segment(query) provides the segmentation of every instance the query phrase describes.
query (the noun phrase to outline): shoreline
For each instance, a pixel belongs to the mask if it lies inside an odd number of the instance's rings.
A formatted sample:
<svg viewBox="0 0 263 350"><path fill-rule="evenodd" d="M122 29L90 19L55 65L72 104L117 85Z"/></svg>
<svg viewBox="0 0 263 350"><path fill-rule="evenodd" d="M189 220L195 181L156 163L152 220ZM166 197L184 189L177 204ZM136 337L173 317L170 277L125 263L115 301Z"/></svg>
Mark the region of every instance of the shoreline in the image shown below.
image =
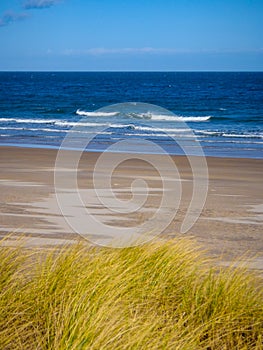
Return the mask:
<svg viewBox="0 0 263 350"><path fill-rule="evenodd" d="M193 186L193 180L190 166L185 156L171 156L180 173L182 189L182 196L179 208L174 219L163 231L159 238L170 238L182 236L193 237L206 248L209 254L216 257L220 257L223 265L249 252L249 256L258 256L255 265L259 269L263 269L263 210L261 189L262 183L263 163L261 159L207 157L209 176L209 183L207 197L202 213L193 227L185 234L178 233L191 199ZM53 173L57 150L38 148L4 147L0 145L0 201L1 205L0 236L5 237L11 232L16 236L26 235L29 246L37 247L62 244L79 240L80 236L71 229L61 214L56 202ZM137 178L142 178L146 181L150 191L146 206L146 210L139 214L125 215L111 213L98 205L91 196L89 205L92 215L103 218L107 224L124 228L132 224L136 226L144 220L149 220L149 210L157 207L160 195L161 183L157 173L133 154L131 159L117 169L113 177L112 186L122 200L130 199L130 187L133 180ZM92 188L91 174L100 152L85 152L80 163L79 184L80 189ZM108 173L111 161L117 155L108 153L109 162L105 164L104 175ZM103 178L99 185L103 190L102 197L107 197ZM168 168L165 175L169 178L174 175ZM72 151L64 151L69 157ZM162 159L160 155L154 157Z"/></svg>
<svg viewBox="0 0 263 350"><path fill-rule="evenodd" d="M56 151L60 150L67 151L78 151L76 152L82 151L82 150L74 148L71 149L67 148L62 148L59 146L46 145L26 144L18 144L0 143L0 149L3 148L11 148L32 149L37 150L41 149L46 150L52 150ZM110 153L118 153L123 154L121 153L134 154L143 154L147 155L148 154L160 156L163 154L161 153L137 152L132 153L123 151L110 152L106 150L95 149L89 150L91 149L83 151L83 152L88 153L101 153L105 152ZM235 160L240 159L247 160L251 159L252 160L263 160L263 154L262 157L247 157L243 156L237 157L232 156L232 157L217 155L204 155L205 158L233 159ZM186 155L182 154L172 154L168 153L166 154L172 157L187 157ZM190 155L188 156L195 157L201 157L198 155Z"/></svg>

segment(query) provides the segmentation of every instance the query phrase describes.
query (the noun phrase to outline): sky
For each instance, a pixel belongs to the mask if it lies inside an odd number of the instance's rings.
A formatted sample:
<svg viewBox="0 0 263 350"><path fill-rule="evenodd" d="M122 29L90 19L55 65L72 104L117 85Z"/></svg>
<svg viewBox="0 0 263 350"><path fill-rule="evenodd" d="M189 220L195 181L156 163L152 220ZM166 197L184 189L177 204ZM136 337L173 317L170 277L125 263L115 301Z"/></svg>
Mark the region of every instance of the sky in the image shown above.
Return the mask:
<svg viewBox="0 0 263 350"><path fill-rule="evenodd" d="M201 71L263 71L263 0L0 0L0 71L7 71Z"/></svg>

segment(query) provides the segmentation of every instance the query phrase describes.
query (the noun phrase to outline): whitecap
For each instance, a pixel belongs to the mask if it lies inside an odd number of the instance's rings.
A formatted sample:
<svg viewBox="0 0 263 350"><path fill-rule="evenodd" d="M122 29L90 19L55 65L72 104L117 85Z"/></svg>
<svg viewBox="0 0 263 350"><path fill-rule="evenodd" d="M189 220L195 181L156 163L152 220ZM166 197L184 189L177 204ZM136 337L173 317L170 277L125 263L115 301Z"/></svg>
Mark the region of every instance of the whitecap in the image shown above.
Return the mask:
<svg viewBox="0 0 263 350"><path fill-rule="evenodd" d="M79 109L76 112L77 115L91 117L105 117L116 116L120 113L118 112L108 112L92 111L94 112L83 111Z"/></svg>
<svg viewBox="0 0 263 350"><path fill-rule="evenodd" d="M53 124L57 121L53 119L29 119L11 118L0 118L0 122L9 122L24 123L28 123L35 124L33 123L40 124Z"/></svg>
<svg viewBox="0 0 263 350"><path fill-rule="evenodd" d="M207 121L212 118L210 117L212 116L185 116L171 115L157 114L153 114L149 112L145 113L128 113L127 116L132 118L143 119L149 119L155 121L167 121L186 122L200 122Z"/></svg>

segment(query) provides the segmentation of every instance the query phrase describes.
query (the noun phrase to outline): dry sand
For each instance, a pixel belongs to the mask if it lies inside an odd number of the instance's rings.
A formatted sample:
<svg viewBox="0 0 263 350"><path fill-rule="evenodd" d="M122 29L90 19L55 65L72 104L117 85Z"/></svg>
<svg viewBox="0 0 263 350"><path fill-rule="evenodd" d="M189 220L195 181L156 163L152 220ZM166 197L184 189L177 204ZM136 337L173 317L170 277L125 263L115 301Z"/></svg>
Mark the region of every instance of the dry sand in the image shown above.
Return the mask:
<svg viewBox="0 0 263 350"><path fill-rule="evenodd" d="M186 234L180 234L180 229L191 200L193 185L193 176L187 157L177 156L172 158L179 171L182 190L182 196L178 210L174 218L167 228L162 232L161 237L192 236L205 246L211 255L220 256L223 264L227 264L234 258L248 252L250 256L256 256L250 266L263 270L263 200L262 196L263 160L253 159L207 158L209 177L207 198L202 212L198 220ZM13 236L9 241L22 234L28 236L28 245L37 247L72 242L80 237L68 225L59 210L56 201L54 183L54 168L57 150L8 147L0 147L0 205L1 209L0 228L1 238L12 232ZM162 193L162 182L157 172L150 165L134 156L120 165L112 175L111 184L116 196L121 200L129 200L131 196L130 186L134 179L141 178L145 180L149 188L149 194L142 210L127 214L113 213L94 197L94 188L92 178L95 163L100 153L85 153L81 159L78 174L78 180L79 188L86 192L88 199L86 204L90 213L106 224L115 227L135 227L143 221L150 221L153 213L160 204ZM101 197L107 198L109 194L105 179L109 174L109 168L116 159L117 155L109 154L101 173L97 173L98 181L96 185ZM168 180L174 178L174 172L170 169L165 169L165 176ZM66 159L70 160L75 152L65 151ZM133 190L140 195L141 185L137 184ZM164 210L158 220L167 220ZM68 170L65 166L63 173L66 179L68 175ZM155 159L159 158L161 163L161 156L155 155Z"/></svg>

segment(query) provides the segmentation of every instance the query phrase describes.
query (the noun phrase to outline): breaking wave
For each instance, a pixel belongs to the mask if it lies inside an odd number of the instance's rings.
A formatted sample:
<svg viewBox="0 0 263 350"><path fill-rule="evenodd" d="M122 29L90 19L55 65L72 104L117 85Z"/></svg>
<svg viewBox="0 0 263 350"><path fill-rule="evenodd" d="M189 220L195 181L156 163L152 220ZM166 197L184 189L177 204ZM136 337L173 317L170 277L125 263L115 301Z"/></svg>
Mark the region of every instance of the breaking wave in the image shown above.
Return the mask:
<svg viewBox="0 0 263 350"><path fill-rule="evenodd" d="M161 114L143 113L131 113L127 114L127 116L132 118L143 119L149 119L155 121L167 121L186 122L200 122L207 121L212 118L210 117L212 116L187 116L167 115Z"/></svg>
<svg viewBox="0 0 263 350"><path fill-rule="evenodd" d="M10 122L23 123L40 124L53 124L58 120L52 119L33 119L15 118L0 118L0 122Z"/></svg>
<svg viewBox="0 0 263 350"><path fill-rule="evenodd" d="M83 111L79 109L76 112L76 114L80 116L95 117L105 117L116 116L120 113L118 112L101 112L97 111L91 112Z"/></svg>
<svg viewBox="0 0 263 350"><path fill-rule="evenodd" d="M122 112L123 117L129 118L142 119L157 121L167 121L188 122L200 122L207 121L212 118L210 117L212 116L184 116L174 115L156 114L149 112L145 113L123 113ZM99 111L89 112L78 109L76 112L77 115L91 117L107 117L116 116L121 114L121 112L115 111L117 112L105 112Z"/></svg>

